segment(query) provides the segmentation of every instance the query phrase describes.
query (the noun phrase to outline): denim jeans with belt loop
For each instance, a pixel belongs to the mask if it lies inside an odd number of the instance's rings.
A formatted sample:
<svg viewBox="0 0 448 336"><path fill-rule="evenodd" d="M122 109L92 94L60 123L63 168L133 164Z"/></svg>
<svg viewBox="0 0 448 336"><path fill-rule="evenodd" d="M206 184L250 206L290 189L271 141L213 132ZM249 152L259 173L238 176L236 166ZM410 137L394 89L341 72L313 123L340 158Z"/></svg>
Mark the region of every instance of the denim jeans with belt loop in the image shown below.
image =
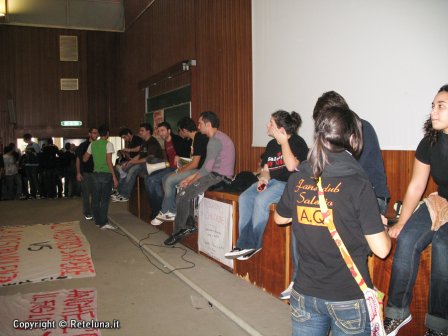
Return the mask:
<svg viewBox="0 0 448 336"><path fill-rule="evenodd" d="M432 223L426 204L422 204L413 214L409 219L397 238L395 251L392 268L388 297L388 304L386 308L386 317L394 319L404 319L410 315L410 307L414 287L419 267L421 253L432 243L431 274L428 309L425 320L426 327L437 331L448 331L448 225L443 225L436 231L431 230Z"/></svg>
<svg viewBox="0 0 448 336"><path fill-rule="evenodd" d="M292 326L292 336L327 336L330 328L332 332L332 336L343 336L348 335L367 336L371 336L369 315L364 299L360 299L345 301L331 301L310 296L303 295L293 289L291 294L290 303Z"/></svg>

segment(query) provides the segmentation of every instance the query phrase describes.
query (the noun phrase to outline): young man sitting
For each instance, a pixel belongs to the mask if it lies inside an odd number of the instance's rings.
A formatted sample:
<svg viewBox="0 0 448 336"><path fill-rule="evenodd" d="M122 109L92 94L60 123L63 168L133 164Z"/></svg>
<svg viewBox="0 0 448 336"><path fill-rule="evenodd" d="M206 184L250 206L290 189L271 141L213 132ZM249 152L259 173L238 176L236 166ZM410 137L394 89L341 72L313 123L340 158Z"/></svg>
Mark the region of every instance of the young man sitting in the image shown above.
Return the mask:
<svg viewBox="0 0 448 336"><path fill-rule="evenodd" d="M178 168L173 172L163 178L163 189L164 195L161 210L157 216L151 222L152 225L159 225L166 221L173 221L176 214L176 192L177 186L182 180L195 173L201 168L205 160L208 141L208 137L200 132L199 133L195 123L190 117L185 117L178 122L179 133L181 133L187 138L192 140L191 153L191 157L189 154L191 161L183 165L178 164Z"/></svg>

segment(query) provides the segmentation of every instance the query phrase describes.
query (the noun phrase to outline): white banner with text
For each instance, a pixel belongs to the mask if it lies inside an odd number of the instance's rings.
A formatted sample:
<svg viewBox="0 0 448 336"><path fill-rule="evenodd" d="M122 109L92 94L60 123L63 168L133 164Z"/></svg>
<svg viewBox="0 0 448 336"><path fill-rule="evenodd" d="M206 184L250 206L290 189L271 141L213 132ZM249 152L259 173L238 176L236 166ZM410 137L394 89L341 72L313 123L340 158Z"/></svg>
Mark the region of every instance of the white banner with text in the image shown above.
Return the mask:
<svg viewBox="0 0 448 336"><path fill-rule="evenodd" d="M119 329L119 321L115 320L109 321L97 321L97 295L95 289L83 288L84 289L59 290L51 292L32 293L24 294L19 293L7 296L0 296L0 325L1 335L10 336L49 336L58 335L81 336L101 336L99 329Z"/></svg>
<svg viewBox="0 0 448 336"><path fill-rule="evenodd" d="M68 222L53 224L41 224L26 226L0 227L0 286L6 286L45 281L75 278L92 277L96 275L90 251L90 245L81 230L78 222Z"/></svg>

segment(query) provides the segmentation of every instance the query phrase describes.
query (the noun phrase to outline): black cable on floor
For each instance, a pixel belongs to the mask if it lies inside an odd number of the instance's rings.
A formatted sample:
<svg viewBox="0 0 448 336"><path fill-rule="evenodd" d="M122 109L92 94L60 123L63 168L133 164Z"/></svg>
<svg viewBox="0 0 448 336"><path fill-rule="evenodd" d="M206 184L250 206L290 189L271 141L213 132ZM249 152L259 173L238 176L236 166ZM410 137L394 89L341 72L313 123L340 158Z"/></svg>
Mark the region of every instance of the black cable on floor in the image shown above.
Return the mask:
<svg viewBox="0 0 448 336"><path fill-rule="evenodd" d="M165 274L169 274L177 270L181 270L194 268L197 265L191 261L183 257L189 252L187 249L181 247L175 246L167 246L163 245L146 243L147 244L142 244L142 240L143 241L150 238L150 236L156 234L160 232L160 230L153 232L149 232L144 238L140 239L137 243L119 227L117 227L117 230L110 230L121 236L127 237L130 242L135 246L138 247L141 252L145 257L151 265L152 265L163 273ZM173 269L169 271L166 271L154 263L150 258L147 251L143 247L146 246L150 246L166 248L175 248L184 251L180 258L185 262L191 265L190 266L182 267L178 267Z"/></svg>

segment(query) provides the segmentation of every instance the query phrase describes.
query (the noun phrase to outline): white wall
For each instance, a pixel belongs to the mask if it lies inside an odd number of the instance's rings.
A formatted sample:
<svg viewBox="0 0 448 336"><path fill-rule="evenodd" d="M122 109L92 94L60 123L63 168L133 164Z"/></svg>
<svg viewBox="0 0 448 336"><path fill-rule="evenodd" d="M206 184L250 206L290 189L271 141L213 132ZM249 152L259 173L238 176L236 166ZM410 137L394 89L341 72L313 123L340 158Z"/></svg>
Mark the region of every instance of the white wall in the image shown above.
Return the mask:
<svg viewBox="0 0 448 336"><path fill-rule="evenodd" d="M278 109L294 110L302 115L303 125L299 132L311 147L312 143L312 111L317 98L325 91L334 90L344 96L351 108L375 127L382 149L414 150L422 136L422 124L429 114L432 100L438 89L448 82L448 0L337 0L253 0L252 5L254 105L253 118L253 146L265 146L269 139L266 134L266 124L271 113Z"/></svg>

